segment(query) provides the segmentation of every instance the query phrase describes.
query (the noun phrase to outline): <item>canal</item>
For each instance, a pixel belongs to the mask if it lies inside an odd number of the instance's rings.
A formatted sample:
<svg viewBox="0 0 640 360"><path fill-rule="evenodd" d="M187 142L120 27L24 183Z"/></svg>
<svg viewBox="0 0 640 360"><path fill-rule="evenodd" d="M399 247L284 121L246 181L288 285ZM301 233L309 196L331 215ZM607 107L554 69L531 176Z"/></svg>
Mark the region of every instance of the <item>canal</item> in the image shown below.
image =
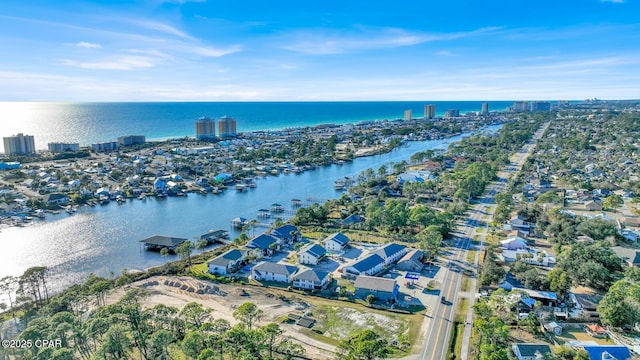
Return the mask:
<svg viewBox="0 0 640 360"><path fill-rule="evenodd" d="M165 259L158 253L145 251L138 242L142 239L157 234L191 239L212 229L230 229L230 219L239 216L254 220L259 209L269 209L272 203L280 203L286 208L291 209L291 199L326 199L339 197L341 193L333 188L334 180L348 176L354 178L361 172L369 168L376 170L384 164L395 163L409 159L413 153L430 149L445 149L449 143L461 139L465 134L445 140L412 142L389 153L356 159L349 163L321 167L299 174L293 174L257 179L257 188L239 193L232 188L219 195L206 195L190 194L186 197L175 197L164 199L129 200L125 205L118 205L114 202L104 206L82 207L74 214L49 215L46 220L38 221L28 226L2 229L0 233L0 278L7 275L19 276L27 268L33 266L49 266L51 287L55 291L82 281L91 273L102 276L117 275L124 270L142 270L176 258L174 254ZM501 126L491 126L490 130L496 130Z"/></svg>

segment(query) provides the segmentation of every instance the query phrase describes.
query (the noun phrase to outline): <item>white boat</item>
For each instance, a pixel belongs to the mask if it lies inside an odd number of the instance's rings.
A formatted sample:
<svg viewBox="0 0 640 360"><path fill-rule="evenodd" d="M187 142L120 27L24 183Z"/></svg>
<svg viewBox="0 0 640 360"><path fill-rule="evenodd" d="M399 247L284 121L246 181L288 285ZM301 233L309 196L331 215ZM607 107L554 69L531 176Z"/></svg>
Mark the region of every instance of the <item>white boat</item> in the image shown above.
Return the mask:
<svg viewBox="0 0 640 360"><path fill-rule="evenodd" d="M235 187L238 192L242 192L246 190L247 188L248 187L244 184L236 184Z"/></svg>

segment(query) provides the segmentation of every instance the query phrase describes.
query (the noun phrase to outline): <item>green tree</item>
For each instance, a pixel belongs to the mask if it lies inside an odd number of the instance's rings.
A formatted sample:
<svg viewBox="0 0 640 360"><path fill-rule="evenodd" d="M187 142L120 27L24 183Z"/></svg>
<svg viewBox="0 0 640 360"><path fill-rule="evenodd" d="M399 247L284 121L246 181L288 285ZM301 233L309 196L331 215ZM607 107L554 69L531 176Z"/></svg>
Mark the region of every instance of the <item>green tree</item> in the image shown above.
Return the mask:
<svg viewBox="0 0 640 360"><path fill-rule="evenodd" d="M169 345L175 341L175 337L172 332L164 329L160 329L152 334L149 341L150 345L149 353L150 359L165 360L170 360L171 358L170 354L168 350Z"/></svg>
<svg viewBox="0 0 640 360"><path fill-rule="evenodd" d="M567 272L559 268L555 268L547 273L547 279L549 283L550 290L558 294L560 298L564 297L567 293L571 286L571 279Z"/></svg>
<svg viewBox="0 0 640 360"><path fill-rule="evenodd" d="M629 326L633 326L636 322L640 321L640 300L640 284L623 279L615 282L610 288L599 304L597 309L600 315L603 324L618 327L625 325Z"/></svg>
<svg viewBox="0 0 640 360"><path fill-rule="evenodd" d="M201 240L197 242L195 248L197 250L201 250L201 251L203 254L205 249L209 244L207 240Z"/></svg>
<svg viewBox="0 0 640 360"><path fill-rule="evenodd" d="M612 194L604 199L603 203L603 207L606 209L614 210L620 207L624 204L624 201L621 196L616 194Z"/></svg>
<svg viewBox="0 0 640 360"><path fill-rule="evenodd" d="M194 328L199 328L206 322L211 319L212 309L205 309L202 304L195 302L191 302L186 304L180 312L179 316L184 319L186 323L190 325Z"/></svg>
<svg viewBox="0 0 640 360"><path fill-rule="evenodd" d="M176 248L175 252L183 259L187 259L188 267L190 269L192 265L191 260L191 256L194 250L194 244L190 241L187 240L178 246Z"/></svg>
<svg viewBox="0 0 640 360"><path fill-rule="evenodd" d="M367 329L368 330L362 330L353 334L347 339L341 341L339 345L340 351L339 359L356 360L365 360L384 359L389 356L388 342L375 332Z"/></svg>
<svg viewBox="0 0 640 360"><path fill-rule="evenodd" d="M419 241L419 246L421 249L429 252L429 256L438 256L443 238L443 237L438 226L434 225L430 225L424 229L417 234L415 239Z"/></svg>
<svg viewBox="0 0 640 360"><path fill-rule="evenodd" d="M18 278L14 276L6 276L0 279L0 293L4 296L9 300L9 307L11 308L12 316L16 321L16 315L14 305L16 293L18 289Z"/></svg>
<svg viewBox="0 0 640 360"><path fill-rule="evenodd" d="M250 330L255 321L259 321L263 315L263 311L257 307L254 303L250 302L245 302L236 309L233 314L233 317L248 326Z"/></svg>

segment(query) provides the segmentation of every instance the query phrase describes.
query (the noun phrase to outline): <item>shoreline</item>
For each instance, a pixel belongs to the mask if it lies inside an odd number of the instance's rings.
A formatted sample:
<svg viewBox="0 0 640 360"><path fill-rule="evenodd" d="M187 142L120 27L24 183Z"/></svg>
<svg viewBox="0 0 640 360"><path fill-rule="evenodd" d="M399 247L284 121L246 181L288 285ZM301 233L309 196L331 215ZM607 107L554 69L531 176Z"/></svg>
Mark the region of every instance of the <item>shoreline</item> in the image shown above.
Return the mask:
<svg viewBox="0 0 640 360"><path fill-rule="evenodd" d="M322 125L290 128L275 131L267 130L240 133L236 138L223 141L203 142L188 137L174 138L161 141L147 141L140 147L123 147L117 151L107 152L92 152L89 158L73 158L69 159L37 161L25 164L25 170L34 165L41 168L52 167L64 163L107 160L114 154L119 157L128 156L141 157L145 154L172 152L195 152L204 147L214 149L224 142L240 142L239 147L228 154L229 158L236 158L245 141L254 142L273 138L292 143L289 139L292 135L306 140L331 136L345 132L339 143L350 144L358 132L373 128L369 133L374 133L381 130L412 128L437 123L420 120L408 121L394 120L382 120L384 121L361 122L357 125L349 124L345 125L327 124ZM215 184L214 191L223 191L236 184L251 180L257 176L264 176L287 174L292 171L296 173L309 170L321 165L341 164L359 157L366 157L387 153L409 141L443 140L467 132L472 133L492 124L505 123L506 119L499 117L492 117L468 123L456 131L451 131L451 128L443 128L419 135L411 134L400 137L396 135L388 135L377 144L360 148L351 146L355 151L348 148L327 158L307 164L296 165L291 157L285 158L283 163L266 171L255 171L246 175L243 171L230 172L230 180ZM11 227L21 227L29 224L34 220L40 220L43 212L52 213L65 211L73 215L78 206L87 205L95 206L99 200L92 196L81 202L70 201L60 206L37 206L34 201L41 197L46 197L48 193L60 193L70 195L77 192L69 188L65 190L30 192L25 189L24 195L32 202L32 206L17 214L0 219L0 229ZM144 188L141 194L133 195L121 191L116 194L110 194L108 200L116 200L121 196L125 199L137 197L183 195L189 192L200 192L207 187L194 185L195 178L186 186L182 185L179 192L171 193L162 193L153 188ZM251 166L261 161L249 161ZM447 126L460 122L453 120Z"/></svg>

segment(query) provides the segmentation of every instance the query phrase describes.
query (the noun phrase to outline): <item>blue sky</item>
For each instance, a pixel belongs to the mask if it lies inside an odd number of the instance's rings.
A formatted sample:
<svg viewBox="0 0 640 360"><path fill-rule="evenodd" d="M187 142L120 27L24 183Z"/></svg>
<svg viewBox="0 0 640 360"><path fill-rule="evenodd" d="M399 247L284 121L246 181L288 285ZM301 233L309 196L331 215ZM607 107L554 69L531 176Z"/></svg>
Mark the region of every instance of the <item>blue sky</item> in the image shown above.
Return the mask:
<svg viewBox="0 0 640 360"><path fill-rule="evenodd" d="M500 100L523 99L627 99L640 97L640 0L511 1L409 0L381 1L344 0L304 1L225 0L69 1L5 1L0 9L0 100L95 101L254 101L389 100Z"/></svg>

